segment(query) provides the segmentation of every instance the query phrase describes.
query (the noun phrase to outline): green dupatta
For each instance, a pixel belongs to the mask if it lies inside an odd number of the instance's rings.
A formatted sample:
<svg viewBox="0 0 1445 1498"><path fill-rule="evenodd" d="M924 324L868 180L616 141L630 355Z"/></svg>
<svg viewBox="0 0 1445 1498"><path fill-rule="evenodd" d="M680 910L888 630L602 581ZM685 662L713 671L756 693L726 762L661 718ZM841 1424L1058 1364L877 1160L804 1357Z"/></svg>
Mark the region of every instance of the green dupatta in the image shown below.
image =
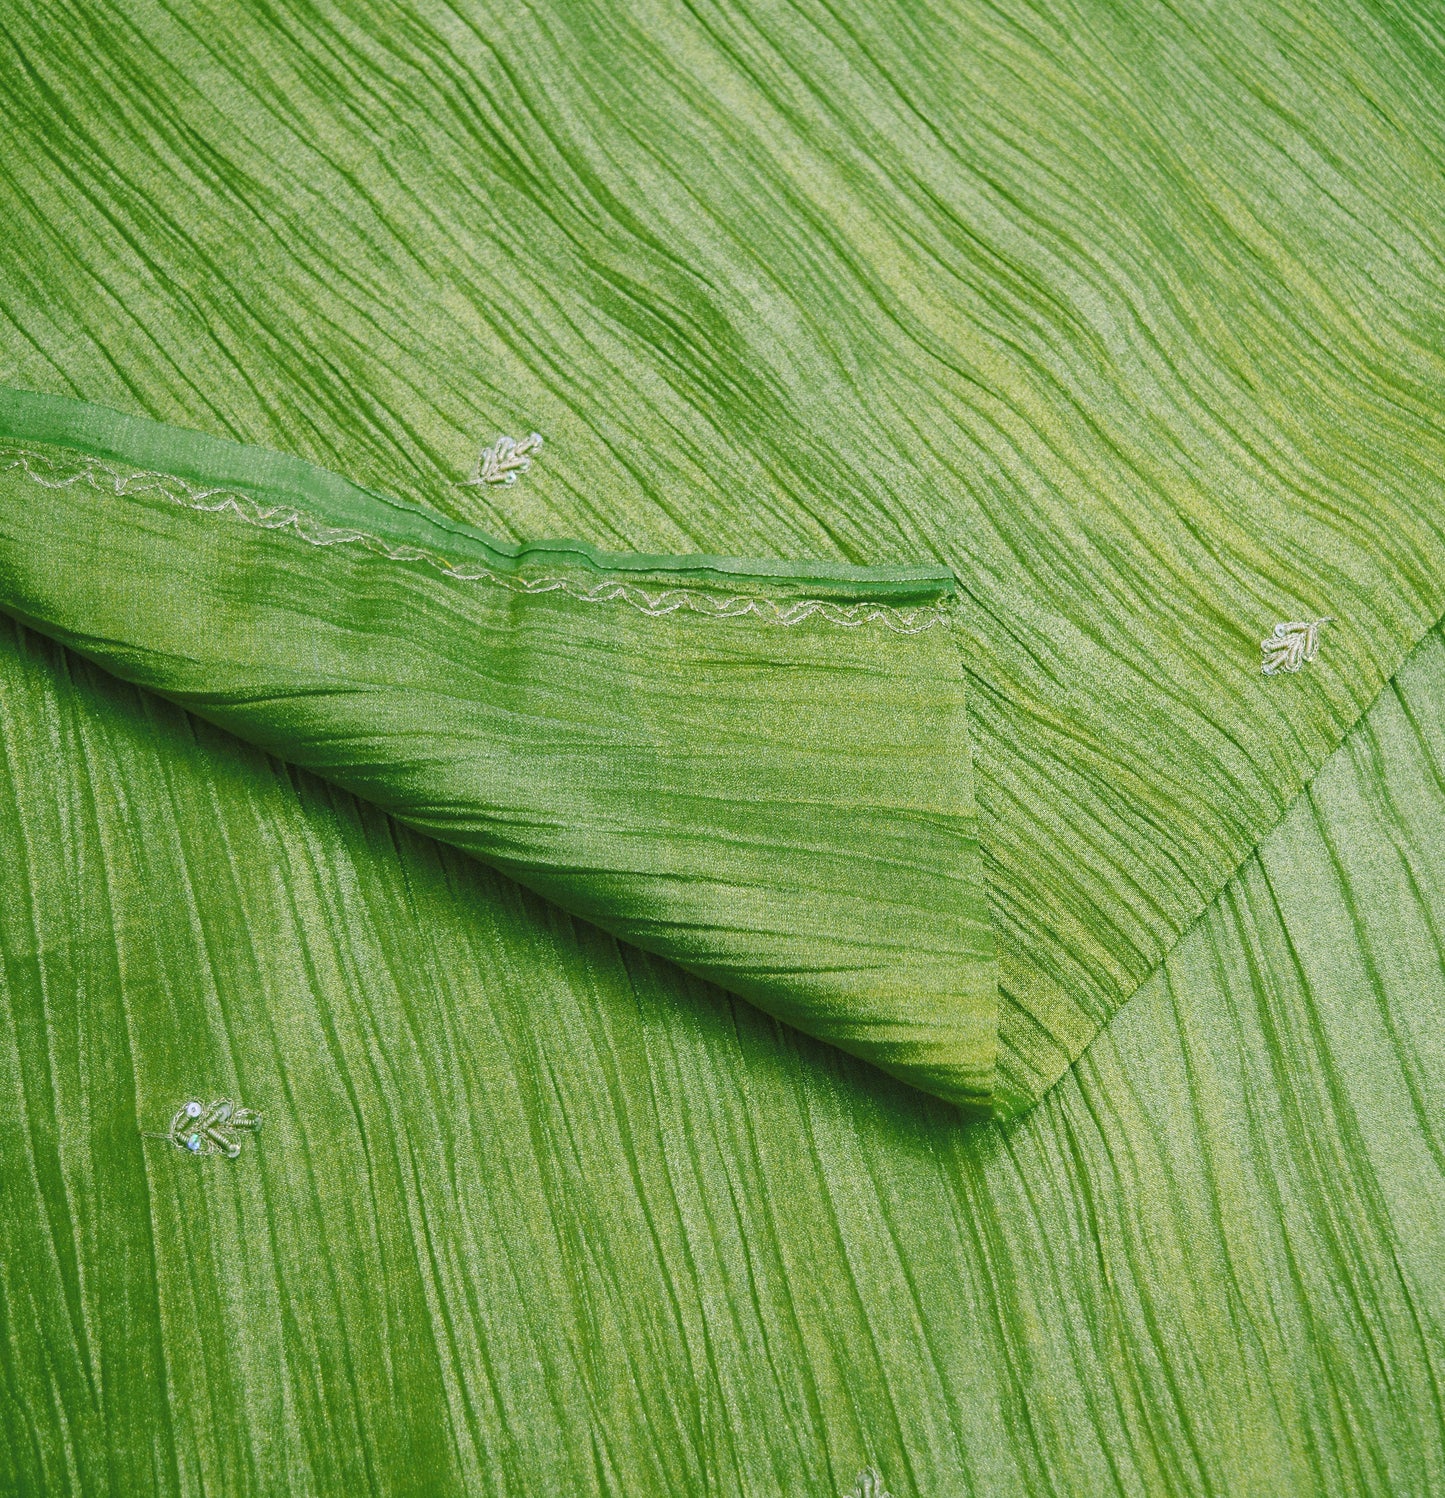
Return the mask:
<svg viewBox="0 0 1445 1498"><path fill-rule="evenodd" d="M1440 50L1432 18L1409 7L1084 8L1054 18L1020 7L391 9L352 6L8 16L0 161L5 384L5 435L33 457L0 473L4 643L0 1078L0 1488L16 1492L843 1493L873 1464L891 1493L1428 1492L1445 1483L1440 1397L1441 665ZM497 431L548 438L517 485L456 485ZM190 1114L228 1101L262 1115L232 1158L188 1152ZM1313 661L1266 676L1261 642L1327 617ZM715 565L692 552L830 560Z"/></svg>

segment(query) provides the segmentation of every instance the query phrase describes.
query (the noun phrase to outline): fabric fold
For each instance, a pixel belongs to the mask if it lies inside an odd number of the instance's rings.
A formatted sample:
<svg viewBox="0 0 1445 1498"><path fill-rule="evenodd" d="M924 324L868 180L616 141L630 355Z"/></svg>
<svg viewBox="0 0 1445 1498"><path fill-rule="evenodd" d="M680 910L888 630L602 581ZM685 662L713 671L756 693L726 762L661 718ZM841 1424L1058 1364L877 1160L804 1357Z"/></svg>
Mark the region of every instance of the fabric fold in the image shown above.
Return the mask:
<svg viewBox="0 0 1445 1498"><path fill-rule="evenodd" d="M947 626L954 581L945 570L603 555L578 542L509 547L469 527L364 489L298 460L52 396L0 394L0 607L108 669L380 805L402 822L464 849L615 935L720 984L783 1020L973 1113L991 1109L997 1026L996 959L979 853L961 665Z"/></svg>

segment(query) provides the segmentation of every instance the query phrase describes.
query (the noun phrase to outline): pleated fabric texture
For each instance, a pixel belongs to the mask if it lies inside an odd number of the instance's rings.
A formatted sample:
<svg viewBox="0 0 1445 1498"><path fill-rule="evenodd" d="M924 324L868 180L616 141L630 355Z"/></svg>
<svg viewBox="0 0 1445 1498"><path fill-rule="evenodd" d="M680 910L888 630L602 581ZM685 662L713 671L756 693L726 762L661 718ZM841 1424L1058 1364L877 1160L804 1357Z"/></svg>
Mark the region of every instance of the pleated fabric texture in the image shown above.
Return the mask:
<svg viewBox="0 0 1445 1498"><path fill-rule="evenodd" d="M116 672L375 802L407 823L479 856L588 919L975 1113L991 1109L997 1021L997 971L976 835L961 670L948 630L949 575L687 559L603 558L581 546L503 547L469 528L369 494L301 463L58 399L0 394L0 604Z"/></svg>
<svg viewBox="0 0 1445 1498"><path fill-rule="evenodd" d="M997 1084L999 1008L994 929L979 845L962 669L950 631L955 582L946 571L600 555L578 542L512 547L294 460L60 398L0 390L0 607L109 667L507 871L567 908L976 1114L1009 1113L1037 1099ZM1267 677L1248 695L1226 677L1218 700L1249 703L1215 772L1244 777L1224 848L1238 855L1374 688L1397 643L1366 599L1402 585L1356 540L1366 575L1334 584L1356 642L1311 663L1310 690ZM1067 976L1112 949L1111 908L1164 938L1169 929L1154 891L1106 877L1115 824L1076 825L1047 807L1053 831L1025 882L1060 894L1060 912L1033 945L1053 973ZM1197 886L1210 878L1207 852L1174 807L1169 852ZM1092 924L1077 929L1062 871L1072 850L1078 881L1093 882ZM1147 815L1148 799L1116 790L1121 823ZM1016 784L1012 762L988 770Z"/></svg>
<svg viewBox="0 0 1445 1498"><path fill-rule="evenodd" d="M141 2L118 13L60 5L6 17L0 205L16 254L0 266L0 378L261 444L519 539L573 534L621 552L822 557L859 564L939 563L957 574L984 868L1000 952L999 1105L1035 1102L1206 906L1445 607L1445 440L1439 420L1445 273L1445 59L1428 7L1238 1L1204 8L943 4L499 7L415 0L399 11L354 0L251 10ZM498 431L546 435L548 459L505 497L451 487ZM1318 668L1286 681L1259 677L1259 642L1278 621L1333 617Z"/></svg>
<svg viewBox="0 0 1445 1498"><path fill-rule="evenodd" d="M963 671L953 638L954 580L946 571L603 555L578 542L513 547L295 460L60 398L0 389L0 607L105 665L512 874L569 909L974 1113L1006 1115L1038 1101L997 1068L1000 1012L994 917L979 841ZM1330 564L1354 558L1361 573L1335 572L1329 646L1303 681L1234 666L1218 679L1219 749L1207 781L1164 805L1154 834L1181 878L1207 890L1222 857L1241 858L1375 691L1400 647L1401 619L1375 605L1411 585L1376 557L1362 500L1331 533ZM1051 835L1024 845L1037 861L1018 876L1056 902L1030 948L1068 993L1087 989L1085 970L1114 951L1123 920L1163 944L1172 930L1160 892L1112 863L1130 826L1148 825L1150 789L1135 782L1083 824L1064 806L1040 804ZM1036 741L1020 736L1015 755L982 773L1014 787L1038 765ZM1154 771L1156 795L1175 784L1173 760ZM1089 890L1088 923L1069 891ZM1292 555L1278 570L1305 570L1311 559Z"/></svg>
<svg viewBox="0 0 1445 1498"><path fill-rule="evenodd" d="M1445 641L1433 635L1205 916L1048 1099L1015 1123L961 1126L956 1111L573 919L472 860L5 621L0 622L0 952L0 1490L8 1494L691 1494L749 1498L847 1493L870 1463L896 1498L1095 1494L1431 1494L1445 1484L1445 1284L1438 1270L1444 1222ZM180 1101L230 1096L265 1114L237 1160L194 1160L161 1137Z"/></svg>
<svg viewBox="0 0 1445 1498"><path fill-rule="evenodd" d="M1445 34L1430 6L1391 1L710 3L104 4L47 3L0 13L0 383L154 419L185 495L198 432L268 449L224 476L238 507L206 515L109 469L126 455L51 426L36 467L80 460L67 489L3 474L7 597L69 646L0 619L0 1492L845 1494L872 1463L892 1494L1416 1494L1442 1489L1442 932L1445 928L1445 502ZM916 610L954 590L947 633L618 610L605 635L598 602L480 590L415 557L419 527L516 580L536 561L654 592ZM182 1100L226 1097L264 1113L236 1160L192 1158L163 1135ZM499 433L540 430L545 454L515 487L455 486ZM381 552L298 531L308 501L386 514ZM1319 656L1298 674L1261 675L1260 643L1280 621L1324 619ZM858 1034L858 1000L905 937L919 990L884 995L884 1033ZM786 915L757 894L778 852L822 854L827 880L790 879ZM982 1124L842 1051L879 1042L900 1076L1009 1117ZM266 649L197 668L269 604ZM579 751L567 764L519 762L542 721ZM992 1079L980 1046L992 941L999 979ZM507 875L443 843L463 803L488 809L462 836ZM823 558L718 575L691 557ZM792 704L745 767L763 695ZM504 635L540 673L478 666ZM711 732L722 758L683 757L680 728ZM687 974L678 908L708 949ZM356 715L339 739L320 730L325 701ZM835 714L858 693L873 727L857 734ZM784 727L816 736L827 783Z"/></svg>

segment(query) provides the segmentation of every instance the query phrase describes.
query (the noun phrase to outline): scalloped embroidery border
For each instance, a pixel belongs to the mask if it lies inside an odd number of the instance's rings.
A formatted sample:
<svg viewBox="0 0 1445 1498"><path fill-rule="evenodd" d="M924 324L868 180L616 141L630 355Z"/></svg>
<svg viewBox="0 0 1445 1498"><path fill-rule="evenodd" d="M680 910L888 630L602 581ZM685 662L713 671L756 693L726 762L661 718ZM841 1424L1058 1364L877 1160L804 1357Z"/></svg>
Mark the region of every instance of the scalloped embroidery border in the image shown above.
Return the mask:
<svg viewBox="0 0 1445 1498"><path fill-rule="evenodd" d="M484 582L526 595L559 592L585 603L623 603L652 618L685 611L716 619L752 618L787 627L814 617L848 629L876 622L899 634L915 634L949 622L947 601L906 607L865 602L846 604L815 598L784 600L748 594L713 594L690 588L666 588L659 592L613 577L593 583L562 576L527 578L473 564L459 563L420 547L393 544L364 531L322 525L291 505L267 506L242 491L197 486L178 476L156 471L124 469L94 456L67 449L43 452L30 448L0 445L0 471L17 469L40 486L56 489L80 485L121 497L137 494L158 494L183 507L203 513L229 512L245 522L266 529L289 529L314 547L355 544L388 560L423 563L454 579ZM69 467L58 459L61 452L71 460Z"/></svg>

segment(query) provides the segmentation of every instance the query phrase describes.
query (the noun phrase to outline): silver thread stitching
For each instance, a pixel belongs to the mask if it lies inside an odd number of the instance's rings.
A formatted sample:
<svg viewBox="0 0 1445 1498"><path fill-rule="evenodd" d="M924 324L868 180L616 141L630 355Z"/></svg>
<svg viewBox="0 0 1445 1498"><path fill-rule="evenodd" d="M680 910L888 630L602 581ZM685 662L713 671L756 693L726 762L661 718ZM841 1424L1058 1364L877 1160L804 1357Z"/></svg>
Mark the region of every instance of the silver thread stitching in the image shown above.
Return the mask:
<svg viewBox="0 0 1445 1498"><path fill-rule="evenodd" d="M1295 673L1317 658L1320 646L1320 632L1323 626L1335 621L1329 617L1311 621L1291 621L1277 623L1270 634L1261 643L1263 657L1262 674L1273 675L1281 671Z"/></svg>
<svg viewBox="0 0 1445 1498"><path fill-rule="evenodd" d="M477 486L491 484L513 485L519 476L530 469L533 457L539 452L543 444L543 437L538 433L534 432L519 441L506 436L499 436L495 444L482 450L473 473L453 487Z"/></svg>
<svg viewBox="0 0 1445 1498"><path fill-rule="evenodd" d="M556 576L531 578L495 571L479 564L463 564L416 546L394 544L363 531L322 525L291 506L267 506L241 491L194 486L179 476L152 471L126 471L91 455L66 451L74 466L66 470L55 455L0 445L0 471L17 469L44 488L61 489L79 484L120 497L153 492L187 509L205 513L229 512L246 523L265 529L289 529L314 547L354 544L388 560L423 563L454 579L483 582L525 595L559 592L585 603L621 602L652 618L685 611L716 619L756 618L765 623L789 627L814 617L847 629L877 622L898 634L916 634L950 622L947 600L909 607L863 602L848 604L813 598L784 600L752 595L716 595L689 588L667 588L654 592L639 584L612 577L587 586L579 579Z"/></svg>
<svg viewBox="0 0 1445 1498"><path fill-rule="evenodd" d="M240 1106L232 1100L222 1098L206 1104L191 1098L177 1109L166 1132L149 1134L145 1137L166 1139L183 1152L198 1158L207 1158L220 1153L233 1160L241 1153L241 1142L236 1132L256 1133L262 1127L262 1116L258 1111Z"/></svg>

